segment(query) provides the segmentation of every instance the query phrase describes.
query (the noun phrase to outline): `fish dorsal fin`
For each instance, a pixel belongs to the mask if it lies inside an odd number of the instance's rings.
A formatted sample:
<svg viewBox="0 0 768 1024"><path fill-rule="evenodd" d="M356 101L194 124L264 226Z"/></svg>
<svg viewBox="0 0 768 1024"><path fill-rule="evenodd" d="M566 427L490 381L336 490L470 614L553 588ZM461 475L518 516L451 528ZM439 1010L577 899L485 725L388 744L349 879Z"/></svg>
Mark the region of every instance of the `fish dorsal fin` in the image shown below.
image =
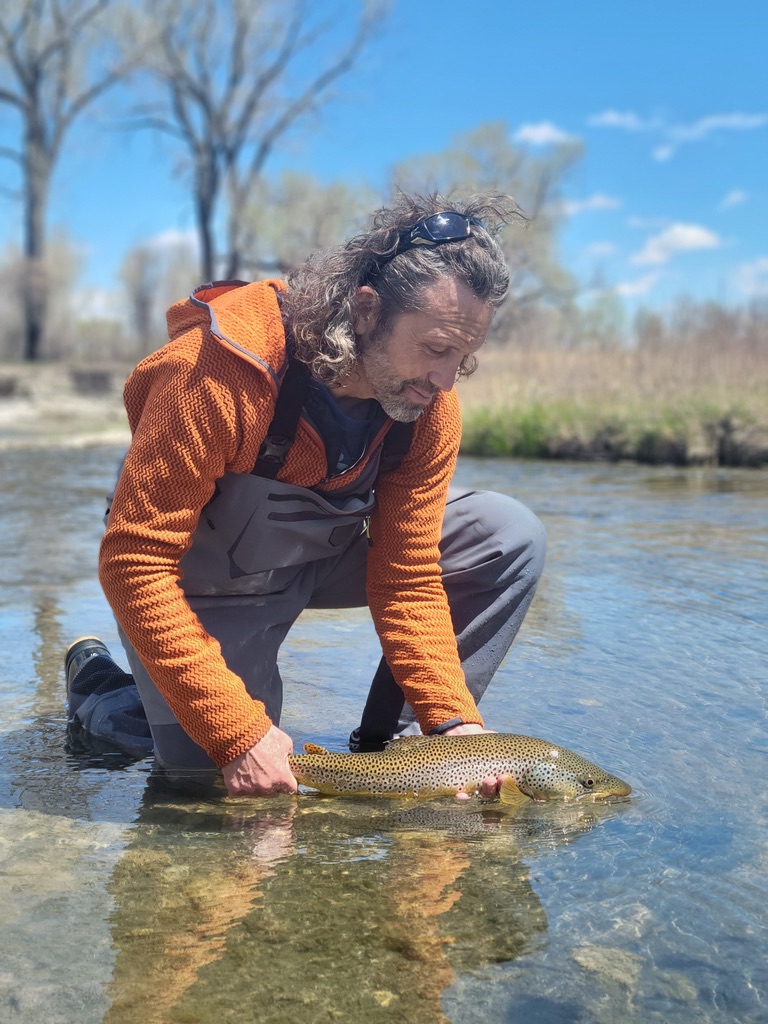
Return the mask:
<svg viewBox="0 0 768 1024"><path fill-rule="evenodd" d="M408 735L393 738L385 743L385 749L390 750L403 750L410 746L418 746L433 743L437 737L433 736L415 735Z"/></svg>
<svg viewBox="0 0 768 1024"><path fill-rule="evenodd" d="M305 743L304 748L305 753L312 754L327 754L328 750L322 746L312 743Z"/></svg>
<svg viewBox="0 0 768 1024"><path fill-rule="evenodd" d="M529 799L519 788L515 780L512 776L506 776L500 788L499 797L501 802L508 805L519 805L523 803L527 803Z"/></svg>

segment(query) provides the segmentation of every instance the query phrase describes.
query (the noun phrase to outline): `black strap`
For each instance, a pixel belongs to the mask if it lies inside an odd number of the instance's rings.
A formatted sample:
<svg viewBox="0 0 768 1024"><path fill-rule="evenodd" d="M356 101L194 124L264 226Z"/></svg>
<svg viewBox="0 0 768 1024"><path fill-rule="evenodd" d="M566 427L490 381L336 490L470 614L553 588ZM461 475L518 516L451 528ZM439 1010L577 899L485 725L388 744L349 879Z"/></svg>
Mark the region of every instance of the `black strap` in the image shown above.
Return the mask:
<svg viewBox="0 0 768 1024"><path fill-rule="evenodd" d="M414 426L414 422L405 422L395 421L384 438L382 454L380 462L379 473L391 472L397 469L410 448Z"/></svg>
<svg viewBox="0 0 768 1024"><path fill-rule="evenodd" d="M252 472L255 475L272 479L276 478L295 439L297 426L304 406L309 385L309 372L306 364L295 359L291 359L282 381L276 402L274 415Z"/></svg>
<svg viewBox="0 0 768 1024"><path fill-rule="evenodd" d="M271 479L276 478L295 439L297 427L306 399L309 386L309 371L306 364L295 359L290 359L281 384L275 406L275 412L255 465L251 474ZM413 432L414 423L394 422L384 438L379 473L390 472L398 467L409 450Z"/></svg>

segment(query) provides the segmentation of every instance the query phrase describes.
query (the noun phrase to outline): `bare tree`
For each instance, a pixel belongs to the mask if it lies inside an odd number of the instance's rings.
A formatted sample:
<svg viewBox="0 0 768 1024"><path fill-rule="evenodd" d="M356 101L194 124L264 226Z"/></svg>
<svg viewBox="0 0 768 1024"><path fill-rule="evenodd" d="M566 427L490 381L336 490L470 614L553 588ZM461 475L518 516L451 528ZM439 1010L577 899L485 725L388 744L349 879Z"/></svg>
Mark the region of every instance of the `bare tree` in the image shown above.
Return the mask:
<svg viewBox="0 0 768 1024"><path fill-rule="evenodd" d="M165 312L170 305L188 295L198 283L196 265L197 261L194 240L171 234L149 240L129 250L124 256L120 274L128 309L130 327L135 343L134 357L141 358L153 351L167 339L165 327Z"/></svg>
<svg viewBox="0 0 768 1024"><path fill-rule="evenodd" d="M123 77L131 65L129 57L116 62L106 31L106 17L111 0L3 0L0 10L0 101L14 110L20 126L18 145L0 147L0 155L17 166L22 177L24 278L24 356L28 361L39 358L45 330L48 286L45 270L46 218L52 175L66 135L76 118L101 95Z"/></svg>
<svg viewBox="0 0 768 1024"><path fill-rule="evenodd" d="M129 250L124 256L120 271L120 277L126 294L130 325L136 341L137 354L139 358L155 347L159 323L159 303L158 298L161 261L161 254L159 249L148 244L142 244Z"/></svg>
<svg viewBox="0 0 768 1024"><path fill-rule="evenodd" d="M157 129L179 140L186 152L186 169L190 174L200 246L202 277L210 281L221 272L228 278L238 277L244 262L243 210L262 178L267 162L286 133L330 101L332 85L352 69L383 16L382 0L366 0L349 5L358 13L338 50L333 41L343 32L344 20L330 16L324 21L317 11L327 6L299 0L152 0L150 16L159 27L159 46L151 71L166 85L166 103L143 106L137 124ZM216 239L217 218L224 214L225 256L220 261Z"/></svg>
<svg viewBox="0 0 768 1024"><path fill-rule="evenodd" d="M45 356L55 359L71 355L77 340L76 319L77 315L72 298L75 281L81 268L82 254L74 240L60 229L55 229L47 239L44 258L45 300L50 319L56 323L55 337L48 336L45 348ZM0 360L15 362L24 359L26 300L26 279L28 275L28 262L18 245L10 245L0 252L0 278L5 282L4 291L3 316L0 322Z"/></svg>
<svg viewBox="0 0 768 1024"><path fill-rule="evenodd" d="M305 259L314 250L342 243L344 239L363 228L372 210L382 202L382 197L369 187L338 180L323 184L311 175L288 170L278 180L259 183L241 214L244 263L249 271L285 275Z"/></svg>

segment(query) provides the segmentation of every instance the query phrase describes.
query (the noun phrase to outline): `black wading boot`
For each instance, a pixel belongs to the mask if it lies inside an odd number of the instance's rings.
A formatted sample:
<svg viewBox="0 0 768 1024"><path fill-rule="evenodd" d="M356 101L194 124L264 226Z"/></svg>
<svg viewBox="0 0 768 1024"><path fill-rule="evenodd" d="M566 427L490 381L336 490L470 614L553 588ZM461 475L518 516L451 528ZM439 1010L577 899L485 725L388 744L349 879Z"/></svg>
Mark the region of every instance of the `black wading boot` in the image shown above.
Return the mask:
<svg viewBox="0 0 768 1024"><path fill-rule="evenodd" d="M112 658L106 645L98 637L82 637L70 644L65 656L66 687L68 710L68 737L71 750L78 753L120 751L132 761L150 756L153 752L153 743L147 719L132 675L123 671Z"/></svg>

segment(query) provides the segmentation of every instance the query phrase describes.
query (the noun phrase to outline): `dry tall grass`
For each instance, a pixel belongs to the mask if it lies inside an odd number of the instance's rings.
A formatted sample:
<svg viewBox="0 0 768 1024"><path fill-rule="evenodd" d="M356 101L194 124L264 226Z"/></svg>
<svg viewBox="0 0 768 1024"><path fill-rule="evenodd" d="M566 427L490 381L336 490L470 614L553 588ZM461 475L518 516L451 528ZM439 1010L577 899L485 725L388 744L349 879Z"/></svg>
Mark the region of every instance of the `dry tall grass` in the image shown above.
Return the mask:
<svg viewBox="0 0 768 1024"><path fill-rule="evenodd" d="M483 353L477 374L459 386L465 421L464 452L471 454L496 454L591 458L632 458L654 462L768 465L768 348L738 343L714 347L697 344L667 344L657 349L549 350L497 348Z"/></svg>

